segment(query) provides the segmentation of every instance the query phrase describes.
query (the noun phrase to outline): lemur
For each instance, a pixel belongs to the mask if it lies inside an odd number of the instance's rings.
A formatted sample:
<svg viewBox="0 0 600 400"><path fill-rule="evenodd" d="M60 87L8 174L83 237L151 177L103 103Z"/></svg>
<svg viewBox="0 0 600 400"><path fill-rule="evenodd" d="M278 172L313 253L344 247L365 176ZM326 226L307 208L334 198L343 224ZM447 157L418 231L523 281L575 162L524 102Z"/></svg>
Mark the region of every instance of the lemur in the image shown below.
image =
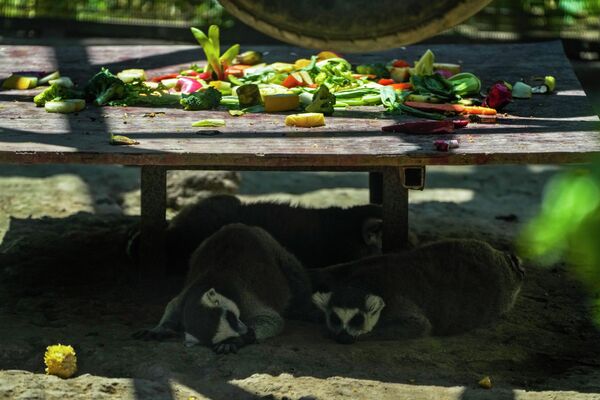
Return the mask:
<svg viewBox="0 0 600 400"><path fill-rule="evenodd" d="M311 308L311 292L310 281L301 263L262 228L236 224L231 224L223 227L203 242L192 254L186 282L181 293L169 302L157 327L136 332L133 338L161 340L184 333L186 345L200 344L212 346L216 353L236 352L239 347L280 334L284 325L283 316L299 316Z"/></svg>
<svg viewBox="0 0 600 400"><path fill-rule="evenodd" d="M482 241L457 239L435 242L404 253L375 256L311 272L313 284L318 291L313 294L313 302L325 315L326 326L330 334L340 343L353 343L357 338L367 334L381 340L417 337L429 335L450 335L464 332L488 324L511 309L515 302L524 278L524 271L517 256L499 251Z"/></svg>
<svg viewBox="0 0 600 400"><path fill-rule="evenodd" d="M236 197L228 195L217 195L182 209L172 220L167 228L166 239L170 269L175 272L184 271L191 254L200 243L224 225L237 222L262 227L299 259L306 268L317 268L344 262L375 254L381 254L382 211L380 205L367 205L357 206L346 209L335 207L320 209L302 208L283 203L263 202L244 204ZM138 238L137 233L130 242L129 253L136 257Z"/></svg>

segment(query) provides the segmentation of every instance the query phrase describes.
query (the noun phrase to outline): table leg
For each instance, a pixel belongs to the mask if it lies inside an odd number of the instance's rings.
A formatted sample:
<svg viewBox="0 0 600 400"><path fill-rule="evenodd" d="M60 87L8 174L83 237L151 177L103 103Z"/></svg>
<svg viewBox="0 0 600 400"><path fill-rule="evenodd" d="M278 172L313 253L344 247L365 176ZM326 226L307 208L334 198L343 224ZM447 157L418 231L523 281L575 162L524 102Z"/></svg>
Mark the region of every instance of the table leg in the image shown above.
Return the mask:
<svg viewBox="0 0 600 400"><path fill-rule="evenodd" d="M372 204L382 204L382 200L383 194L382 195L383 179L383 174L380 172L369 172L369 202Z"/></svg>
<svg viewBox="0 0 600 400"><path fill-rule="evenodd" d="M408 242L408 190L402 184L402 173L400 168L386 168L383 173L382 185L383 229L383 252L390 252L398 251L407 246Z"/></svg>
<svg viewBox="0 0 600 400"><path fill-rule="evenodd" d="M159 278L165 274L166 264L166 251L165 244L166 222L166 168L157 166L143 166L141 169L141 210L140 249L141 278Z"/></svg>

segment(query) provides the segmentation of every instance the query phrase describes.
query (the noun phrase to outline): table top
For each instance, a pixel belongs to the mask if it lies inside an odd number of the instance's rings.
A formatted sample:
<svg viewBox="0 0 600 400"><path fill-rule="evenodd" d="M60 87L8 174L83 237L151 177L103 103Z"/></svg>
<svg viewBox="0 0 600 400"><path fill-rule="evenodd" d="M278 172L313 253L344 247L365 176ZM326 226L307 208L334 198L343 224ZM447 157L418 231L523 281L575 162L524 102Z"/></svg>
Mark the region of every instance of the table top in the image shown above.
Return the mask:
<svg viewBox="0 0 600 400"><path fill-rule="evenodd" d="M380 127L412 118L386 116L382 107L356 107L336 112L326 119L326 126L315 128L285 127L284 120L286 113L270 114L249 114L234 118L225 111L187 111L177 108L117 107L89 107L77 114L50 114L32 104L32 98L39 90L0 92L0 163L77 163L188 166L219 168L282 169L348 169L365 170L404 165L463 165L497 163L558 163L581 162L600 152L600 122L592 110L559 41L529 44L476 45L430 45L440 62L461 63L464 70L479 75L485 88L497 80L515 81L533 76L554 75L557 80L557 92L551 95L536 95L530 100L516 100L505 109L507 113L498 124L473 124L453 135L413 135L382 132ZM18 70L56 70L83 83L104 65L114 72L127 68L144 68L150 76L161 73L174 72L202 59L203 53L199 46L0 46L0 80ZM352 63L384 61L394 58L415 60L427 47L411 46L386 52L347 55ZM266 61L291 61L311 53L304 49L283 46L256 48L267 53ZM439 153L433 146L434 139L459 138L461 148ZM207 118L223 118L227 126L218 128L193 128L190 123ZM122 134L140 142L134 146L113 146L108 143L109 133ZM152 112L165 112L154 117L147 116Z"/></svg>

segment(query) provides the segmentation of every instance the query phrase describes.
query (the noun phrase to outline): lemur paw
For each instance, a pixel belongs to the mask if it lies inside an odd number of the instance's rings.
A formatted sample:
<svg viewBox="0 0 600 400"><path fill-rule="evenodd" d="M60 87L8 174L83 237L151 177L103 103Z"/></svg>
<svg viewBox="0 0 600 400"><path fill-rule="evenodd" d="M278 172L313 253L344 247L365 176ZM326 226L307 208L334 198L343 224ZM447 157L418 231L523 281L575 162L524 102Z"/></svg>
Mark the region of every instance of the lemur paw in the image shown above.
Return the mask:
<svg viewBox="0 0 600 400"><path fill-rule="evenodd" d="M156 340L160 341L177 336L177 334L174 330L158 327L148 329L143 329L135 332L131 335L133 339L142 340Z"/></svg>
<svg viewBox="0 0 600 400"><path fill-rule="evenodd" d="M240 337L232 337L234 338L229 338L218 343L213 346L214 352L218 354L224 354L237 353L238 349L242 347L246 344L244 339Z"/></svg>

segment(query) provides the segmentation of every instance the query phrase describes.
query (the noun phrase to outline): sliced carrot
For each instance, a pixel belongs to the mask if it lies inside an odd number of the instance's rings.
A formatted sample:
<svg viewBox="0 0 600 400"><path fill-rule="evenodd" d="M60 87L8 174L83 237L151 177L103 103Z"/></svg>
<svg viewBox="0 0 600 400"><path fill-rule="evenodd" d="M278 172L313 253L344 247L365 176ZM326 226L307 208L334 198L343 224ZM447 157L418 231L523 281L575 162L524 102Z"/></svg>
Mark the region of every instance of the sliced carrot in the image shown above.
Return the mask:
<svg viewBox="0 0 600 400"><path fill-rule="evenodd" d="M465 108L464 106L464 111L469 114L488 115L496 115L497 113L496 109L486 107L476 106L466 106Z"/></svg>
<svg viewBox="0 0 600 400"><path fill-rule="evenodd" d="M444 113L461 113L465 111L465 106L458 104L447 104L449 103L441 104L437 104L421 102L412 102L408 101L404 103L404 104L410 107L425 111L430 111Z"/></svg>
<svg viewBox="0 0 600 400"><path fill-rule="evenodd" d="M391 87L395 90L408 90L413 88L413 87L411 83L405 82L407 83L395 83L388 85Z"/></svg>

